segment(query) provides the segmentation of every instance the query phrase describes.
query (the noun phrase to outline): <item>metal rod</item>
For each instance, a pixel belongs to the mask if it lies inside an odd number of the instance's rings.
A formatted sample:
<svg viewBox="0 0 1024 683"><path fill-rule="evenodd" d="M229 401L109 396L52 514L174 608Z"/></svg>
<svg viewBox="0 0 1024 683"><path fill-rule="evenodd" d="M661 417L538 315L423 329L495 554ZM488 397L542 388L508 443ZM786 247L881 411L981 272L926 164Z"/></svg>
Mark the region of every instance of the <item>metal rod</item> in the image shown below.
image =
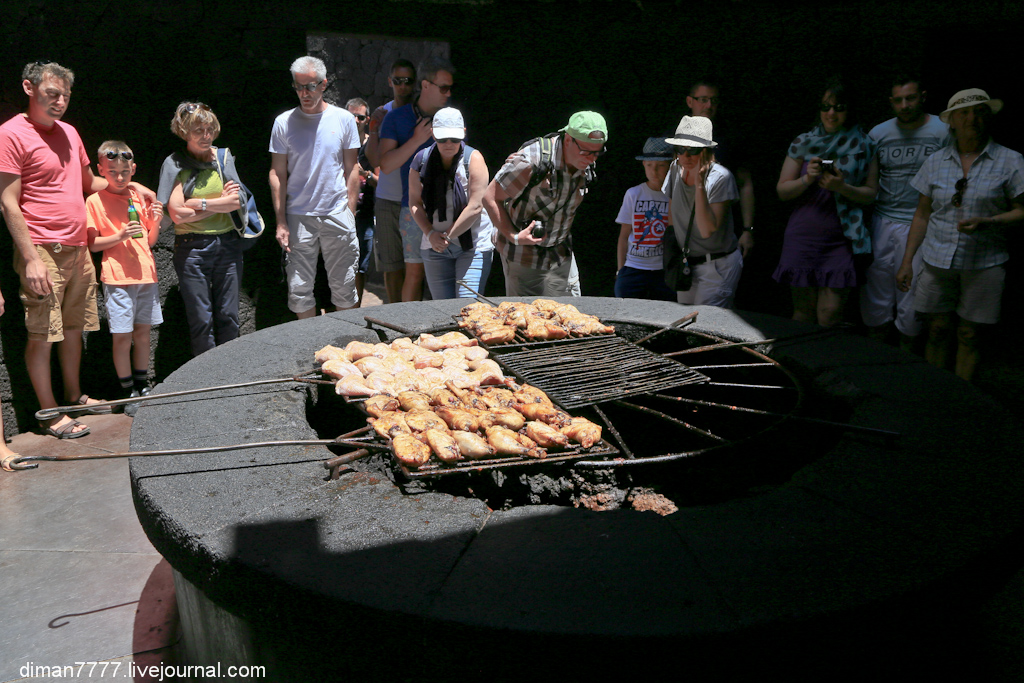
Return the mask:
<svg viewBox="0 0 1024 683"><path fill-rule="evenodd" d="M635 456L625 442L621 435L607 416L599 407L595 405L594 409L604 422L607 427L622 449L627 458L631 460L635 458Z"/></svg>
<svg viewBox="0 0 1024 683"><path fill-rule="evenodd" d="M657 331L634 342L637 345L641 344L665 332L675 329L679 329L679 325L689 324L696 320L699 311L694 311L678 320L673 322Z"/></svg>
<svg viewBox="0 0 1024 683"><path fill-rule="evenodd" d="M464 287L470 292L479 300L484 303L491 305L497 308L498 304L485 297L484 295L474 290L465 279L457 279L455 283Z"/></svg>
<svg viewBox="0 0 1024 683"><path fill-rule="evenodd" d="M364 448L352 452L347 454L330 459L324 462L323 465L330 473L330 479L334 480L340 477L340 466L348 464L369 455L370 451Z"/></svg>
<svg viewBox="0 0 1024 683"><path fill-rule="evenodd" d="M706 437L721 442L728 441L724 438L706 431L677 418L668 415L660 411L650 408L633 404L621 400L613 402L617 405L630 409L655 415L670 422L678 424L694 432Z"/></svg>
<svg viewBox="0 0 1024 683"><path fill-rule="evenodd" d="M784 343L807 337L818 336L826 336L838 333L840 330L833 328L818 330L775 338L740 342L725 342L665 353L661 355L668 357L688 354L733 347L738 347L768 344L777 344Z"/></svg>
<svg viewBox="0 0 1024 683"><path fill-rule="evenodd" d="M738 383L728 383L712 382L714 381L706 383L710 386L721 386L747 388L772 389L792 389L795 387L790 387L775 385L758 385Z"/></svg>
<svg viewBox="0 0 1024 683"><path fill-rule="evenodd" d="M675 401L695 405L725 409L737 412L742 412L767 416L793 419L818 424L837 427L847 430L880 435L888 437L899 437L902 433L876 428L866 427L833 421L795 415L779 413L695 399L658 394L652 394L653 398Z"/></svg>
<svg viewBox="0 0 1024 683"><path fill-rule="evenodd" d="M306 440L288 440L257 442L198 448L112 453L99 453L56 455L36 455L20 456L11 461L10 466L12 470L24 470L38 468L34 461L69 461L154 456L212 453L225 451L278 446L299 445L312 446L321 445L325 446L336 445L350 446L356 448L375 448L387 451L387 447L359 440L345 439L340 438L334 439Z"/></svg>
<svg viewBox="0 0 1024 683"><path fill-rule="evenodd" d="M102 402L86 405L60 406L38 410L35 414L36 420L49 420L58 417L63 413L81 412L98 408L116 406L158 399L170 398L213 391L248 387L257 385L290 382L295 382L325 384L334 384L335 382L321 379L304 377L316 371L310 370L289 377L255 381L158 394L148 394L148 395Z"/></svg>

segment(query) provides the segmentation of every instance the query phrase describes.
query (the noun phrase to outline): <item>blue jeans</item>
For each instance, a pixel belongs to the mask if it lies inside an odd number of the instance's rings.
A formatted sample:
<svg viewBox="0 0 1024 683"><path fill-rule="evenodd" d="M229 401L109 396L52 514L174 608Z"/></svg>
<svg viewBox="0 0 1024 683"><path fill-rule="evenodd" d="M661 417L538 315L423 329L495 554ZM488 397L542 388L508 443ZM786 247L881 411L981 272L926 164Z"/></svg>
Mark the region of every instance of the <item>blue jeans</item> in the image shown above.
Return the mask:
<svg viewBox="0 0 1024 683"><path fill-rule="evenodd" d="M624 265L616 277L614 288L614 295L619 298L637 298L655 300L676 301L676 293L665 284L663 269L651 271L638 269Z"/></svg>
<svg viewBox="0 0 1024 683"><path fill-rule="evenodd" d="M478 293L482 294L491 270L493 251L463 250L456 240L444 251L439 253L429 249L420 249L423 261L425 276L432 298L436 300L457 298L455 280L460 279L466 280L469 286ZM473 298L474 294L463 287L459 287L458 298Z"/></svg>
<svg viewBox="0 0 1024 683"><path fill-rule="evenodd" d="M233 231L220 235L183 234L176 236L173 260L189 326L193 356L198 355L228 341L237 338L239 333L238 307L239 289L243 266L241 239Z"/></svg>

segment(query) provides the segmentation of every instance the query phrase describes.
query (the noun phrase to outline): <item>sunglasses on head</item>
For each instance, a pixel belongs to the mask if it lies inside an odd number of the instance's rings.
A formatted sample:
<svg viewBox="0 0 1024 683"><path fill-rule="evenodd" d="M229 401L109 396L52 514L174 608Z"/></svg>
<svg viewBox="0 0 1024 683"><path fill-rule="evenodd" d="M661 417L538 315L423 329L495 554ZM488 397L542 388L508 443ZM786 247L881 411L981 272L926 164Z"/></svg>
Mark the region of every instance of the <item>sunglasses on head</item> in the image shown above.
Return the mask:
<svg viewBox="0 0 1024 683"><path fill-rule="evenodd" d="M184 106L186 112L190 114L194 113L200 109L206 111L211 111L209 106L202 103L190 103Z"/></svg>
<svg viewBox="0 0 1024 683"><path fill-rule="evenodd" d="M392 77L391 80L392 84L396 86L400 86L411 85L414 81L414 77Z"/></svg>
<svg viewBox="0 0 1024 683"><path fill-rule="evenodd" d="M104 156L109 160L114 160L120 157L127 161L131 161L133 158L133 153L125 151L120 152L114 151L105 151Z"/></svg>
<svg viewBox="0 0 1024 683"><path fill-rule="evenodd" d="M319 85L327 79L323 79L312 83L304 84L300 84L296 82L292 82L292 87L295 91L300 92L304 90L311 92L315 92Z"/></svg>
<svg viewBox="0 0 1024 683"><path fill-rule="evenodd" d="M847 104L830 104L822 103L819 108L822 113L825 113L832 109L834 109L836 113L843 113L847 111Z"/></svg>
<svg viewBox="0 0 1024 683"><path fill-rule="evenodd" d="M963 200L963 195L966 189L969 180L965 177L957 181L955 185L956 193L952 196L951 201L954 207L959 208L962 206Z"/></svg>

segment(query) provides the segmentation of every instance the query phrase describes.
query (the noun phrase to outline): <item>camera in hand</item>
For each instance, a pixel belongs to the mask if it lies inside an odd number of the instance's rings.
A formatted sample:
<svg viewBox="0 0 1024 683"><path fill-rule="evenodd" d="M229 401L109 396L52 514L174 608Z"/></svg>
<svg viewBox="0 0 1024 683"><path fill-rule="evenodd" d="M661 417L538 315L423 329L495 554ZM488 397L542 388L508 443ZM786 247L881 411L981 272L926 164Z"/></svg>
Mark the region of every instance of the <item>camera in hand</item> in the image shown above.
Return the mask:
<svg viewBox="0 0 1024 683"><path fill-rule="evenodd" d="M532 229L531 230L531 236L536 239L540 239L544 237L546 231L545 227L541 221L535 221Z"/></svg>
<svg viewBox="0 0 1024 683"><path fill-rule="evenodd" d="M823 174L835 174L835 160L821 160L820 164Z"/></svg>

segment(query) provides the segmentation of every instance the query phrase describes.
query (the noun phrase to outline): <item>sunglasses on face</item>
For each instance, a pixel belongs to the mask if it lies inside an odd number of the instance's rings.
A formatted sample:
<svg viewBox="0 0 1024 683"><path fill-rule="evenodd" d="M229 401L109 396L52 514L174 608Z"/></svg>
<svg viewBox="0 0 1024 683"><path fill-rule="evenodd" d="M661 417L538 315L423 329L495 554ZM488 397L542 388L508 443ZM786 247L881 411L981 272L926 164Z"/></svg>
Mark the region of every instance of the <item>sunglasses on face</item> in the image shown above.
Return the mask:
<svg viewBox="0 0 1024 683"><path fill-rule="evenodd" d="M394 86L404 86L413 84L414 78L412 77L392 77L391 81Z"/></svg>
<svg viewBox="0 0 1024 683"><path fill-rule="evenodd" d="M679 155L692 156L699 156L703 152L705 148L701 147L677 147L675 152Z"/></svg>
<svg viewBox="0 0 1024 683"><path fill-rule="evenodd" d="M703 104L714 104L716 105L720 103L720 97L716 96L712 97L706 96L705 96L691 98Z"/></svg>
<svg viewBox="0 0 1024 683"><path fill-rule="evenodd" d="M319 85L324 82L325 79L312 83L304 84L300 84L296 82L292 82L292 87L296 92L300 92L304 90L311 92L315 92Z"/></svg>
<svg viewBox="0 0 1024 683"><path fill-rule="evenodd" d="M822 103L819 108L822 113L827 113L829 110L834 109L836 113L843 113L847 111L847 104L830 104Z"/></svg>
<svg viewBox="0 0 1024 683"><path fill-rule="evenodd" d="M461 143L461 140L456 138L444 138L442 139L437 139L437 144L450 144Z"/></svg>
<svg viewBox="0 0 1024 683"><path fill-rule="evenodd" d="M450 93L454 85L440 85L431 81L426 81L438 88L441 93L446 95Z"/></svg>
<svg viewBox="0 0 1024 683"><path fill-rule="evenodd" d="M133 152L127 152L105 151L104 156L109 160L114 160L120 157L127 161L131 161L133 158Z"/></svg>
<svg viewBox="0 0 1024 683"><path fill-rule="evenodd" d="M966 189L969 180L965 177L956 182L955 187L956 192L952 197L951 202L955 208L961 208L963 201L963 195Z"/></svg>
<svg viewBox="0 0 1024 683"><path fill-rule="evenodd" d="M369 118L369 116L365 114L353 114L353 115L357 120L357 121L361 123L362 122Z"/></svg>
<svg viewBox="0 0 1024 683"><path fill-rule="evenodd" d="M605 148L603 147L597 150L586 150L582 148L579 142L575 138L570 136L570 139L574 142L578 149L580 155L588 158L595 159L605 153Z"/></svg>

